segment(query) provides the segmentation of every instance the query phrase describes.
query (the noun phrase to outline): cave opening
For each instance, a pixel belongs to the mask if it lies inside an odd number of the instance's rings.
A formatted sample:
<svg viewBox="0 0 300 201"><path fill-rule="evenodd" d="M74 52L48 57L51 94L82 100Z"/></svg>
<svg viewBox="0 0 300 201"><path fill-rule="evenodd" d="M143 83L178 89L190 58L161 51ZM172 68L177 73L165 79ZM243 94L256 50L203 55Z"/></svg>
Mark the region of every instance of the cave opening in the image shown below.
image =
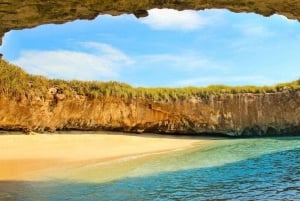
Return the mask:
<svg viewBox="0 0 300 201"><path fill-rule="evenodd" d="M180 11L168 9L153 9L148 11L149 16L137 19L134 15L122 15L118 16L102 15L91 21L79 20L61 25L44 25L31 29L9 32L5 36L0 50L3 54L3 58L14 64L21 66L28 73L45 76L50 78L72 80L88 80L107 81L111 80L127 83L134 86L162 87L205 86L214 84L237 85L271 85L281 82L286 82L298 79L300 74L298 54L300 47L300 25L297 21L288 19L279 15L264 17L256 14L234 13L226 10L216 9L197 11L188 10Z"/></svg>

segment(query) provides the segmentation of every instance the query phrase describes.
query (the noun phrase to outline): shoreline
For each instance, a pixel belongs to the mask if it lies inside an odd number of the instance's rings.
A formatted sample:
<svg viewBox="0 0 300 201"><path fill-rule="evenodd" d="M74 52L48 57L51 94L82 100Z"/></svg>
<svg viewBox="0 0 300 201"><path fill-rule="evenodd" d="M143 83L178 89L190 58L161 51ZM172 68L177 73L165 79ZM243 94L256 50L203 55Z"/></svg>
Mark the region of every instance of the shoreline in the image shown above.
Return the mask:
<svg viewBox="0 0 300 201"><path fill-rule="evenodd" d="M0 149L5 151L0 152L0 181L21 181L42 180L56 174L56 170L60 172L68 169L72 170L82 166L87 166L95 164L98 165L124 160L133 160L137 158L141 158L152 155L158 155L177 151L186 150L194 147L199 144L207 145L213 142L213 138L188 137L176 136L144 135L129 135L122 133L117 133L103 132L94 134L82 132L67 132L58 134L40 134L34 135L10 134L0 135Z"/></svg>
<svg viewBox="0 0 300 201"><path fill-rule="evenodd" d="M198 134L192 133L158 133L152 132L154 133L144 132L141 133L133 132L116 131L110 130L76 130L78 129L72 130L60 130L53 132L26 132L19 130L6 130L0 129L0 136L15 135L24 135L28 136L37 135L88 135L86 134L99 135L107 134L111 135L134 136L138 137L163 138L171 138L194 139L212 139L216 140L221 139L241 139L264 138L274 138L279 137L277 138L286 137L300 137L300 132L295 132L280 134L275 134L246 136L242 135L237 135L237 136L224 133L215 132L209 133L196 133Z"/></svg>
<svg viewBox="0 0 300 201"><path fill-rule="evenodd" d="M20 130L1 130L0 128L0 136L3 135L58 135L62 134L67 135L72 134L76 135L95 134L100 134L118 135L133 136L152 137L156 137L156 136L160 138L168 137L169 136L171 138L175 137L175 138L179 137L186 138L198 138L202 139L211 138L216 139L225 138L244 138L244 136L235 136L229 135L222 133L196 133L198 134L190 133L170 133L140 132L134 132L128 131L128 132L120 130L121 131L115 130L117 131L111 130L76 130L78 129L72 130L59 130L52 132L37 132L33 131L27 132Z"/></svg>

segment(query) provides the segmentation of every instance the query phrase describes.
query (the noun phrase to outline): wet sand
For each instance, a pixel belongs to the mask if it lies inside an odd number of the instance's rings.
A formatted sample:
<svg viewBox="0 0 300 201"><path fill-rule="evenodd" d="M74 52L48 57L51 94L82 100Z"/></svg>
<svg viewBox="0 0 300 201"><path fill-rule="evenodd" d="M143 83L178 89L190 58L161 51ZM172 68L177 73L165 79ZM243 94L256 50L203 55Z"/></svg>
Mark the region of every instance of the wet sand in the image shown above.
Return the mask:
<svg viewBox="0 0 300 201"><path fill-rule="evenodd" d="M207 139L157 136L131 135L105 133L97 134L69 134L52 134L22 135L0 135L0 181L29 181L42 179L47 177L51 170L60 169L65 169L83 165L84 164L89 164L114 161L118 159L139 157L154 154L165 153L178 150L188 149L199 143L204 144L211 143L211 140Z"/></svg>

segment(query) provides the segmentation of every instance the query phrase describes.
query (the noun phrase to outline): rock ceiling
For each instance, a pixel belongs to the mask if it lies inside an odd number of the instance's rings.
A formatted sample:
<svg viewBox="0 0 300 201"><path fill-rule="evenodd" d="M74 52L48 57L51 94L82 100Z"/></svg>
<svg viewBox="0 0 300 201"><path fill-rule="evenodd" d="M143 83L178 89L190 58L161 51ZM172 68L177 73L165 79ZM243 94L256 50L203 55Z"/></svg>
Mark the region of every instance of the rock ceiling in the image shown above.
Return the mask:
<svg viewBox="0 0 300 201"><path fill-rule="evenodd" d="M34 27L42 24L53 23L59 24L78 19L93 19L97 16L103 14L119 15L122 14L135 14L136 17L142 17L147 16L147 10L154 8L170 8L180 10L188 9L199 10L214 8L227 9L236 12L252 12L266 16L269 16L273 14L280 14L292 19L300 19L300 0L67 0L69 1L61 0L0 0L0 45L4 34L11 30L21 29Z"/></svg>

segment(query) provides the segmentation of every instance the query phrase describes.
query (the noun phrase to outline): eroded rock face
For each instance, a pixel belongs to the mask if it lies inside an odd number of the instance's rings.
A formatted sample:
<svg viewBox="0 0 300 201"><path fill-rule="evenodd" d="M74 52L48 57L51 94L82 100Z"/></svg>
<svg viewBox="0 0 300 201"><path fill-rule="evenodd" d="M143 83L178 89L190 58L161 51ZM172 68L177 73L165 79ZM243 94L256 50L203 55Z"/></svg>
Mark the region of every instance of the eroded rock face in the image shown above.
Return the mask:
<svg viewBox="0 0 300 201"><path fill-rule="evenodd" d="M154 8L170 8L180 10L188 9L197 10L216 8L228 9L234 12L254 12L265 16L269 16L276 13L283 15L291 19L300 19L300 1L296 0L212 0L130 0L70 0L66 1L56 0L47 1L43 0L0 0L0 38L2 38L5 32L12 30L28 28L43 24L52 23L63 23L78 19L92 19L99 15L104 14L118 15L127 13L128 14L134 14L138 17L143 17L147 15L146 9L147 10Z"/></svg>
<svg viewBox="0 0 300 201"><path fill-rule="evenodd" d="M126 99L111 97L93 99L89 99L84 96L78 96L71 98L67 98L53 89L50 89L47 97L42 98L38 97L19 97L15 99L0 97L0 128L8 130L39 131L37 132L75 129L76 130L106 130L132 132L148 132L178 134L222 134L232 136L253 136L296 135L300 135L300 91L252 94L248 93L235 94L210 95L203 97L191 97L183 100L171 101L154 101L147 99Z"/></svg>

